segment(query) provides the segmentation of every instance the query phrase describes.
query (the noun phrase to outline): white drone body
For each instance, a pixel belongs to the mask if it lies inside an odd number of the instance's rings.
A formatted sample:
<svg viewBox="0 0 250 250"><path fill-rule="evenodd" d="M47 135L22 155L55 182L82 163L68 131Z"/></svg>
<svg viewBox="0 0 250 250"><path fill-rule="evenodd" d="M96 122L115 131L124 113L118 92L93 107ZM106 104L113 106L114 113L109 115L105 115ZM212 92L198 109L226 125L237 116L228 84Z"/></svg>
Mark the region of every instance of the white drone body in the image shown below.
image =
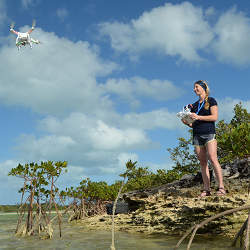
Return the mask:
<svg viewBox="0 0 250 250"><path fill-rule="evenodd" d="M18 50L23 46L29 45L31 49L33 43L38 44L40 43L40 41L32 38L30 36L31 32L35 29L35 21L33 21L32 26L32 28L28 31L24 33L15 31L13 28L14 28L14 24L12 23L10 27L10 32L11 32L16 35L17 35L16 41L16 45L18 49Z"/></svg>
<svg viewBox="0 0 250 250"><path fill-rule="evenodd" d="M195 121L190 117L191 111L188 106L188 105L186 106L182 109L184 110L177 113L177 117L178 117L183 120L189 124L193 123Z"/></svg>

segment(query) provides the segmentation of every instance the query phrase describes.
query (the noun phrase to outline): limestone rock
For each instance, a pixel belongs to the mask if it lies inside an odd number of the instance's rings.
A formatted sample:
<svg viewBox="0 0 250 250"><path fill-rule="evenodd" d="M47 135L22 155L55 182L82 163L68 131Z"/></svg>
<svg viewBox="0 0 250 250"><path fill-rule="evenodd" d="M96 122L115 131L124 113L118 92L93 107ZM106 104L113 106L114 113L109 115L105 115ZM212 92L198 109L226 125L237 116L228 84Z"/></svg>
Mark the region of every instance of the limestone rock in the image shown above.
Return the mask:
<svg viewBox="0 0 250 250"><path fill-rule="evenodd" d="M250 159L239 160L229 165L222 166L224 175L224 181L227 194L220 197L216 196L216 190L217 186L214 180L211 184L212 195L204 198L199 198L202 183L201 174L193 175L187 175L178 181L157 187L150 188L145 190L139 190L123 194L121 198L128 204L129 214L117 214L115 217L115 229L129 232L158 233L162 233L170 235L178 235L182 234L193 225L198 223L218 213L234 208L250 204L250 170L249 163ZM215 221L211 222L198 230L198 234L202 234L206 233L213 234L220 234L226 236L234 236L247 218L248 211L241 211L220 218ZM87 218L81 222L88 229L111 229L112 223L112 216L108 215Z"/></svg>

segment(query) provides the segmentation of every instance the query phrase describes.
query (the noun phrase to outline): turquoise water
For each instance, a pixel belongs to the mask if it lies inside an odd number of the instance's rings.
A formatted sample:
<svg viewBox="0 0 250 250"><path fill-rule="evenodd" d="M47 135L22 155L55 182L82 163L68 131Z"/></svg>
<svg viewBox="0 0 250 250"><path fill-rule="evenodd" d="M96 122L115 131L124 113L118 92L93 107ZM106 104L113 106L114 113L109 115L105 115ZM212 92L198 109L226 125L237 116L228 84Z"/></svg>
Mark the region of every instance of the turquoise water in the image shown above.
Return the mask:
<svg viewBox="0 0 250 250"><path fill-rule="evenodd" d="M14 234L17 218L15 214L0 214L0 249L12 250L13 249L27 250L32 249L53 249L57 250L61 249L92 250L109 250L111 243L111 232L95 231L87 231L80 225L75 225L64 223L63 228L63 238L60 238L55 228L54 238L50 240L41 240L37 237L15 237ZM122 232L115 232L115 244L116 250L154 250L173 249L179 239L165 236L146 236L142 234L130 234ZM239 250L239 248L230 248L230 241L222 240L208 239L205 241L197 237L196 236L191 248L193 250L217 250L221 249L228 250ZM186 249L187 244L185 243L178 249L182 250Z"/></svg>

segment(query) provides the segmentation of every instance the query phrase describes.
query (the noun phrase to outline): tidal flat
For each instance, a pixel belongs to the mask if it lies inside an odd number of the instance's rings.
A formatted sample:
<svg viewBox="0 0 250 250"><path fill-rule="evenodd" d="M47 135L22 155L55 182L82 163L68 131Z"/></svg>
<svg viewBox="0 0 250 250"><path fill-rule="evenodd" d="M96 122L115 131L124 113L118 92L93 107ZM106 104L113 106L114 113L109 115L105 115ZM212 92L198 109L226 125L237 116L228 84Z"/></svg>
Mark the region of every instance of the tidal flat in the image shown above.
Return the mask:
<svg viewBox="0 0 250 250"><path fill-rule="evenodd" d="M18 216L14 213L9 214L0 213L0 249L4 249L8 250L19 249L27 250L32 249L69 249L99 250L110 249L111 241L111 230L87 230L85 226L80 223L69 223L65 221L62 228L62 238L59 237L56 225L54 227L55 231L52 239L43 240L36 236L26 237L16 237L14 233ZM115 233L115 244L116 250L140 250L173 249L179 239L178 237L172 237L160 234L156 235L147 235L139 233L134 233L120 232L121 231ZM211 249L216 250L222 249L226 250L236 250L240 248L230 248L230 242L225 238L198 237L197 237L192 245L192 249L199 250ZM182 246L178 249L185 250L187 242L184 242Z"/></svg>

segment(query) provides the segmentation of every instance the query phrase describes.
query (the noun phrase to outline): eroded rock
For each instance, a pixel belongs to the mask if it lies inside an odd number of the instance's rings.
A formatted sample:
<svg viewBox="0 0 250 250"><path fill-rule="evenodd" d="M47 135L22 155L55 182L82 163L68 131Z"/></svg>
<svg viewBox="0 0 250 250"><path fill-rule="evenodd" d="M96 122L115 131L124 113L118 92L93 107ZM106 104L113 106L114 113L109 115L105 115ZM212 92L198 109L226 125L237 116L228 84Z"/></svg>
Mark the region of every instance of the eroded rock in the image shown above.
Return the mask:
<svg viewBox="0 0 250 250"><path fill-rule="evenodd" d="M224 181L227 194L220 197L216 196L216 190L217 186L214 181L210 184L213 191L211 196L203 198L199 198L201 187L201 175L190 175L184 176L181 180L168 184L141 191L135 191L123 194L122 197L127 204L130 212L127 214L117 214L115 217L115 226L116 230L121 230L129 232L158 233L162 233L170 235L178 235L182 234L193 225L198 223L214 215L227 210L250 204L249 187L250 174L249 163L249 158L231 164L232 170L229 165L221 166L225 170ZM239 229L247 218L248 211L239 211L237 213L225 216L211 222L198 230L198 233L220 234L227 236L233 236ZM108 215L87 218L82 222L87 229L111 229L112 222L112 216Z"/></svg>

